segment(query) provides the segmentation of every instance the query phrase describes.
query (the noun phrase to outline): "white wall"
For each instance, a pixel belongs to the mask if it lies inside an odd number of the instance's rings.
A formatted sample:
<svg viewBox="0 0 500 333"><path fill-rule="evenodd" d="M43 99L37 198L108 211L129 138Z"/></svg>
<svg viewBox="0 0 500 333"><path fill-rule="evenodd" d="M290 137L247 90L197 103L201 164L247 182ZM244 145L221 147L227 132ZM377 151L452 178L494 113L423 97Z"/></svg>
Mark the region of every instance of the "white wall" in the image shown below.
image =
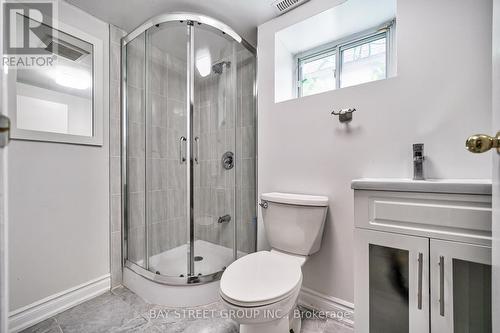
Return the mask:
<svg viewBox="0 0 500 333"><path fill-rule="evenodd" d="M289 51L287 49L284 43L276 36L275 57L275 61L278 65L274 68L276 80L275 81L275 101L278 102L284 101L296 97L296 92L294 88L296 85L294 84L295 76L295 67L296 67L293 54Z"/></svg>
<svg viewBox="0 0 500 333"><path fill-rule="evenodd" d="M104 41L105 83L104 118L104 143L103 147L24 141L11 141L9 148L8 164L9 236L9 256L10 310L14 310L105 275L109 273L109 188L108 103L108 25L61 1L58 12L60 21L99 38Z"/></svg>
<svg viewBox="0 0 500 333"><path fill-rule="evenodd" d="M304 266L304 285L321 293L353 302L353 194L349 184L352 179L363 177L412 177L411 143L424 142L427 158L428 178L491 178L491 154L473 155L464 150L465 137L476 132L491 133L491 1L485 0L397 0L398 77L274 104L274 36L275 32L342 2L338 0L314 0L285 15L260 26L258 39L259 135L259 193L270 191L285 191L328 195L331 201L322 249ZM332 109L355 107L354 119L349 127L342 125L330 113ZM267 247L260 217L259 248Z"/></svg>
<svg viewBox="0 0 500 333"><path fill-rule="evenodd" d="M42 88L32 85L16 82L16 89L18 94L17 111L17 126L20 128L37 130L86 136L92 136L92 126L93 122L92 107L92 98L84 98L53 90ZM25 98L24 105L19 103L20 96ZM53 104L56 108L50 108ZM36 108L37 105L44 106Z"/></svg>

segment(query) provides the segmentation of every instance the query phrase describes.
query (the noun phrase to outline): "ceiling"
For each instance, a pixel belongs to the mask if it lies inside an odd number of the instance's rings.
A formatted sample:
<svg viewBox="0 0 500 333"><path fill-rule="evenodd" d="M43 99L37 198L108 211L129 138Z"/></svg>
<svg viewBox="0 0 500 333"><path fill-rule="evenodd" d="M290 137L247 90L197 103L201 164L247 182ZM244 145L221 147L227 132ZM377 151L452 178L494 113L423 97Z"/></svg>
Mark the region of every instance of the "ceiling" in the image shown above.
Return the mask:
<svg viewBox="0 0 500 333"><path fill-rule="evenodd" d="M170 12L176 12L183 11L194 12L210 16L223 22L231 27L251 44L256 45L257 35L257 26L277 16L276 12L272 6L273 0L181 0L65 0L68 2L80 8L96 17L121 28L129 32L151 17Z"/></svg>

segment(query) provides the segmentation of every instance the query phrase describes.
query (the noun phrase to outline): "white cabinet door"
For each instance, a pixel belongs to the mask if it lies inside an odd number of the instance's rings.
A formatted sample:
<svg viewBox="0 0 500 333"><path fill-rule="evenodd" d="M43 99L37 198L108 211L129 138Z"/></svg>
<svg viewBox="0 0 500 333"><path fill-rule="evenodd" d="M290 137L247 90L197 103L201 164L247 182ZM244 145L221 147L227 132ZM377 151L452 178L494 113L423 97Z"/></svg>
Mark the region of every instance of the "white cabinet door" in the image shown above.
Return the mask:
<svg viewBox="0 0 500 333"><path fill-rule="evenodd" d="M491 248L483 246L454 242L435 240L431 239L430 243L431 305L431 331L442 333L492 333L491 300Z"/></svg>
<svg viewBox="0 0 500 333"><path fill-rule="evenodd" d="M356 308L355 329L357 333L421 333L429 332L429 238L409 236L392 233L355 229L356 246L355 253L355 302Z"/></svg>

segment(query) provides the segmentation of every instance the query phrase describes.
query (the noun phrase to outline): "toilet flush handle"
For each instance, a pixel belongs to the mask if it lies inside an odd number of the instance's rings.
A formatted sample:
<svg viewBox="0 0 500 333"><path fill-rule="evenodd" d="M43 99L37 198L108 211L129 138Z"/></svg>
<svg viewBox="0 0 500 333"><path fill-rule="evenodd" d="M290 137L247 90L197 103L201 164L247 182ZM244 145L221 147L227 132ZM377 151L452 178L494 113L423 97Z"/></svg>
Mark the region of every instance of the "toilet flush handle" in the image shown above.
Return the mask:
<svg viewBox="0 0 500 333"><path fill-rule="evenodd" d="M259 203L259 207L260 205L263 209L267 209L268 207L268 201L264 200L263 200Z"/></svg>

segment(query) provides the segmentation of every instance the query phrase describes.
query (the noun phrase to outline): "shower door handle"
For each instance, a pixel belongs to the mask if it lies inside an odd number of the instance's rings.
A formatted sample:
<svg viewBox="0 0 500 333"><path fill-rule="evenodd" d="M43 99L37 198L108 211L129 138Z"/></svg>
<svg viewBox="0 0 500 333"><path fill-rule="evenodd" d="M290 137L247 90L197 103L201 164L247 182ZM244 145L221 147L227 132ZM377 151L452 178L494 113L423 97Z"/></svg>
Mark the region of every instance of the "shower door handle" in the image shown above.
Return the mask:
<svg viewBox="0 0 500 333"><path fill-rule="evenodd" d="M187 141L186 137L182 136L181 136L179 140L179 156L180 164L182 164L187 161L186 160L185 154L183 154L183 143Z"/></svg>
<svg viewBox="0 0 500 333"><path fill-rule="evenodd" d="M194 158L194 160L196 164L199 164L199 155L200 149L199 140L200 140L198 136L197 135L194 139L194 140L196 144L196 154Z"/></svg>

